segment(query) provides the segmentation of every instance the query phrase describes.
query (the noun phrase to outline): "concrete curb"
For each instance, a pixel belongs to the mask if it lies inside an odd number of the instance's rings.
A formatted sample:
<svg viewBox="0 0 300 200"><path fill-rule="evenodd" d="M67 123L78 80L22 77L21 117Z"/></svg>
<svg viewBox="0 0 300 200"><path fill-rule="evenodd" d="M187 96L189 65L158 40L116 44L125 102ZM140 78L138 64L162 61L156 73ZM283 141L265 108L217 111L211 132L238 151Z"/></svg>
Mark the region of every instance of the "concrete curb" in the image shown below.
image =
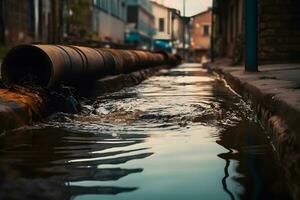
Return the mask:
<svg viewBox="0 0 300 200"><path fill-rule="evenodd" d="M271 142L275 148L280 167L283 171L291 191L294 199L300 199L300 187L299 183L300 177L300 123L300 90L297 90L297 85L295 82L286 80L279 80L274 76L270 76L276 70L273 70L271 74L268 70L256 73L250 73L244 72L243 67L236 67L224 66L212 63L207 63L203 66L216 73L226 80L228 84L246 100L250 100L259 120L270 135Z"/></svg>
<svg viewBox="0 0 300 200"><path fill-rule="evenodd" d="M46 117L52 112L48 109L51 109L53 113L55 110L55 105L47 99L41 95L35 92L27 90L21 91L23 90L1 89L0 87L0 134L4 131L15 129L23 126L30 125L34 122ZM91 96L95 97L107 92L117 91L123 88L136 85L158 72L160 70L166 68L170 68L170 66L157 66L159 67L150 68L134 72L127 74L122 74L114 76L109 76L99 80L95 82L89 87L86 86L80 89L79 90L80 95Z"/></svg>

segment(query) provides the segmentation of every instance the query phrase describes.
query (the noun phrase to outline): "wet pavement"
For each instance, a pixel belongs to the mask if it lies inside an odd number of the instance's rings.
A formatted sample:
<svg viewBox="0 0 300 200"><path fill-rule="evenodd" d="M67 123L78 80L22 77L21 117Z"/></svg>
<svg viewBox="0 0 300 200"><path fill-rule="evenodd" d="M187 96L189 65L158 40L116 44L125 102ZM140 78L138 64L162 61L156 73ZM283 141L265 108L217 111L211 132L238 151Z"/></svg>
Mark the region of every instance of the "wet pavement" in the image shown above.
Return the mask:
<svg viewBox="0 0 300 200"><path fill-rule="evenodd" d="M45 122L37 125L2 134L0 141L0 178L0 199L74 199L78 200L101 199L110 200L133 199L188 199L290 199L285 183L277 169L272 147L265 133L257 122L254 114L246 103L220 80L209 74L198 64L185 64L170 70L163 70L156 76L150 78L139 85L93 99L83 100L83 112L79 115L70 115L59 113L52 116Z"/></svg>

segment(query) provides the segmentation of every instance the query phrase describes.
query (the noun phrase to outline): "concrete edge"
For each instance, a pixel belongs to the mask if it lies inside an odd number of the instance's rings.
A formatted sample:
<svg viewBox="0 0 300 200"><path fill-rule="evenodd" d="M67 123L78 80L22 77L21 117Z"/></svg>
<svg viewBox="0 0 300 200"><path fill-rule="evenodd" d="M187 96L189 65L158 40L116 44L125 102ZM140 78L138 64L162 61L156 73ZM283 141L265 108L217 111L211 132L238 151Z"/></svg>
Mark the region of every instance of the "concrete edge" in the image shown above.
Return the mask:
<svg viewBox="0 0 300 200"><path fill-rule="evenodd" d="M300 154L299 147L300 143L299 139L300 129L299 121L300 117L300 112L296 108L284 101L284 99L274 98L276 96L269 93L265 93L254 85L246 81L244 81L233 75L232 71L226 71L212 63L207 63L202 66L210 71L217 73L220 77L224 79L231 88L241 95L244 100L251 102L253 109L257 112L257 117L268 134L271 140L271 144L273 145L280 169L282 170L286 179L294 199L300 199L300 186L298 181L300 180Z"/></svg>

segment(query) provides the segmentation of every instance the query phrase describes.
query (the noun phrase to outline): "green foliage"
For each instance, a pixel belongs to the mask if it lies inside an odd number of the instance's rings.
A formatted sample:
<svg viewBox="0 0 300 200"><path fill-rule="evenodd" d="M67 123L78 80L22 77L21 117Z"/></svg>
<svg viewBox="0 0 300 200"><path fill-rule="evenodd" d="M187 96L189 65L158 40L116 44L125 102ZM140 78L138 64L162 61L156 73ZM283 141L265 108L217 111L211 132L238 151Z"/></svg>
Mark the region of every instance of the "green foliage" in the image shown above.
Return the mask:
<svg viewBox="0 0 300 200"><path fill-rule="evenodd" d="M90 9L90 0L71 0L68 6L68 12L72 12L72 14L69 13L68 17L67 15L66 17L66 21L70 24L74 26L78 27L80 36L83 37L85 37L87 32L86 28L88 24L86 24L88 19L89 19Z"/></svg>
<svg viewBox="0 0 300 200"><path fill-rule="evenodd" d="M2 60L9 50L9 47L0 45L0 60Z"/></svg>
<svg viewBox="0 0 300 200"><path fill-rule="evenodd" d="M79 37L76 39L85 40L99 40L98 34L91 31L91 24L90 20L92 16L91 15L91 11L92 1L90 0L70 0L67 4L67 10L68 14L64 19L67 23L69 26L69 35L72 35L72 37Z"/></svg>

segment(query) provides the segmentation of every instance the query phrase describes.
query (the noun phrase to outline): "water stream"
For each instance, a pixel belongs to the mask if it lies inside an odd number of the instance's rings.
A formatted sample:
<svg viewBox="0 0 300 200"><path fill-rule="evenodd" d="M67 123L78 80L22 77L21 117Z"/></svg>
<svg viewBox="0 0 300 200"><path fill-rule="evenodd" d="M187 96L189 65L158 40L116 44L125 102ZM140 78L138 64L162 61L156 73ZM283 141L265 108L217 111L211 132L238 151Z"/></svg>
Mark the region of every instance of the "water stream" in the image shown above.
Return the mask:
<svg viewBox="0 0 300 200"><path fill-rule="evenodd" d="M150 78L137 86L124 89L118 92L107 94L95 99L87 99L83 101L83 112L79 115L70 115L59 113L52 116L43 123L2 134L0 141L0 178L0 199L13 196L17 199L66 199L85 200L100 199L111 200L184 199L188 200L201 199L273 199L290 199L285 184L277 168L272 148L265 133L259 125L249 105L227 88L222 81L211 75L198 64L185 64L170 70L163 70L156 76Z"/></svg>

